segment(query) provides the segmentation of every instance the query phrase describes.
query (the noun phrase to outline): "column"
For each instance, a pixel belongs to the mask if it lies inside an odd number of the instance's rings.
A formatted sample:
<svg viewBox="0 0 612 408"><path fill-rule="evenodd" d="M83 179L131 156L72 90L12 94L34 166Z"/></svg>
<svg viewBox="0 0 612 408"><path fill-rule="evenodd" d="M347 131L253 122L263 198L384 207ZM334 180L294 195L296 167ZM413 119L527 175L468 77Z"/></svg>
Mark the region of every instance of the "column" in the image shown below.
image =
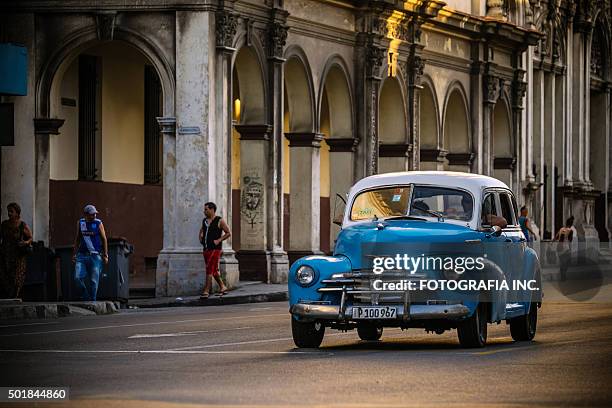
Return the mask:
<svg viewBox="0 0 612 408"><path fill-rule="evenodd" d="M515 69L512 85L512 134L512 138L514 141L514 146L515 150L513 154L515 158L521 158L521 156L526 156L526 162L527 168L525 180L525 186L527 190L527 194L532 197L534 192L538 189L540 185L535 183L532 167L534 150L532 138L522 133L523 126L522 125L524 103L524 99L526 92L527 84L524 80L525 71L521 69ZM515 191L515 195L519 193L518 189L521 184L520 171L514 170L512 174L512 184L511 188ZM527 138L526 151L521 151L520 142L523 138Z"/></svg>
<svg viewBox="0 0 612 408"><path fill-rule="evenodd" d="M422 88L421 79L424 71L425 61L420 55L422 51L423 46L412 44L410 54L407 62L408 82L408 135L409 139L407 142L410 146L408 154L409 157L408 170L419 170L420 150L420 134L419 117L420 91Z"/></svg>
<svg viewBox="0 0 612 408"><path fill-rule="evenodd" d="M303 256L321 253L320 248L320 145L323 135L318 133L286 133L285 135L290 142L291 156L290 166L291 188L290 213L293 221L290 226L290 240L289 257L292 262Z"/></svg>
<svg viewBox="0 0 612 408"><path fill-rule="evenodd" d="M175 205L176 199L176 117L158 117L157 120L160 127L160 131L163 147L163 248L158 257L156 272L156 296L165 296L168 292L168 273L176 238L176 209Z"/></svg>
<svg viewBox="0 0 612 408"><path fill-rule="evenodd" d="M553 223L555 188L553 176L553 171L556 158L555 152L556 148L555 143L555 135L560 129L556 126L560 121L556 114L557 99L559 96L556 92L556 79L557 75L554 73L547 73L544 79L544 94L548 102L545 106L544 113L544 130L541 144L543 153L543 160L540 168L541 176L541 180L544 184L541 194L541 204L542 220L540 228L542 237L550 239L554 237L554 227ZM550 232L550 236L544 236L546 231Z"/></svg>
<svg viewBox="0 0 612 408"><path fill-rule="evenodd" d="M176 11L176 138L172 140L172 118L160 119L164 137L164 212L169 214L164 220L164 247L158 256L156 296L172 296L195 295L202 291L204 280L204 268L201 244L197 241L203 215L203 204L207 201L213 201L216 189L214 177L209 169L215 169L214 142L209 143L216 125L216 114L214 105L209 103L214 87L215 42L210 37L211 25L215 22L211 11Z"/></svg>
<svg viewBox="0 0 612 408"><path fill-rule="evenodd" d="M584 47L583 36L581 32L576 32L572 34L573 48L573 64L572 87L572 133L571 137L572 153L572 169L571 176L573 181L581 185L584 180L584 133L585 85L584 80L585 74Z"/></svg>
<svg viewBox="0 0 612 408"><path fill-rule="evenodd" d="M215 155L218 159L216 168L224 170L215 172L217 189L214 200L220 208L220 214L225 220L228 226L232 226L232 199L230 174L231 176L231 168L232 112L232 59L235 49L232 47L237 28L238 19L235 13L229 10L218 10L215 15L216 60L215 65L215 112L218 119L216 133L218 138L211 137L211 141L215 140ZM220 261L220 272L226 285L232 287L239 283L239 266L232 245L232 237L222 242L222 255Z"/></svg>
<svg viewBox="0 0 612 408"><path fill-rule="evenodd" d="M492 119L494 108L501 91L502 79L496 76L493 72L493 67L491 63L487 63L486 72L483 78L483 92L484 96L483 113L483 127L482 150L482 174L490 176L493 176L493 127Z"/></svg>
<svg viewBox="0 0 612 408"><path fill-rule="evenodd" d="M605 90L607 118L606 117L607 131L606 135L608 142L608 149L606 153L607 156L606 183L605 191L606 195L606 210L607 228L610 233L609 236L612 235L612 159L612 137L612 91L611 86L609 83Z"/></svg>
<svg viewBox="0 0 612 408"><path fill-rule="evenodd" d="M483 71L484 66L482 62L478 61L480 52L481 45L473 45L472 54L477 61L472 63L470 79L470 111L471 137L473 142L472 149L474 155L472 167L467 170L480 174L484 174L484 158L483 154L484 144L483 128L484 124L484 97L485 99Z"/></svg>
<svg viewBox="0 0 612 408"><path fill-rule="evenodd" d="M241 233L240 240L241 245L237 256L240 263L240 279L270 282L271 255L269 249L269 230L271 226L269 218L270 197L268 193L270 189L269 166L270 150L272 131L272 125L235 125L236 130L240 133L240 155L241 159L240 174L241 180L240 209L241 213L240 222Z"/></svg>
<svg viewBox="0 0 612 408"><path fill-rule="evenodd" d="M550 177L551 191L553 195L552 204L552 227L551 231L553 235L563 225L563 203L557 198L562 196L562 190L565 178L564 172L567 156L565 152L568 128L567 126L569 113L567 110L567 73L555 75L555 117L557 124L555 128L554 141L554 159L550 173Z"/></svg>
<svg viewBox="0 0 612 408"><path fill-rule="evenodd" d="M330 148L330 200L332 221L334 216L339 215L334 213L336 209L336 203L338 206L337 211L341 211L343 207L339 201L337 204L337 194L346 201L346 196L353 184L354 176L354 172L355 152L358 140L354 138L349 137L345 138L331 138L324 140ZM330 249L333 250L335 244L335 240L340 230L339 226L332 224L330 231Z"/></svg>
<svg viewBox="0 0 612 408"><path fill-rule="evenodd" d="M374 35L370 35L364 49L365 55L364 88L363 86L364 98L364 105L363 109L365 122L363 130L363 138L364 142L360 145L363 151L364 161L364 176L372 175L379 172L378 159L379 150L378 125L379 118L378 113L381 76L381 69L385 55L385 49L383 48L374 41Z"/></svg>
<svg viewBox="0 0 612 408"><path fill-rule="evenodd" d="M533 142L533 157L536 168L536 172L540 177L540 181L544 181L544 169L546 164L544 160L544 144L546 123L544 110L550 110L551 102L549 90L544 88L544 71L538 69L533 71L531 83L529 85L528 98L531 102L529 112L531 119L530 133L532 134ZM545 188L542 188L534 197L530 210L532 219L536 221L538 225L543 231L544 225L542 221L544 218L544 200ZM525 159L521 157L521 162ZM546 99L550 102L545 103Z"/></svg>
<svg viewBox="0 0 612 408"><path fill-rule="evenodd" d="M268 165L268 183L267 194L268 198L267 219L269 224L267 248L270 254L270 265L268 281L272 283L282 283L287 282L289 263L287 255L283 248L283 202L282 179L283 159L282 155L283 147L283 111L284 107L283 100L284 89L283 66L285 61L283 57L288 28L286 22L289 13L281 8L283 2L276 0L275 5L271 10L271 17L267 33L268 68L268 107L268 121L272 126L272 130L267 161Z"/></svg>
<svg viewBox="0 0 612 408"><path fill-rule="evenodd" d="M35 241L44 241L46 245L49 245L49 189L50 173L49 150L49 139L50 135L58 135L60 127L64 124L64 119L34 118L35 142L35 159L36 163L35 174L35 208L33 220L33 232Z"/></svg>

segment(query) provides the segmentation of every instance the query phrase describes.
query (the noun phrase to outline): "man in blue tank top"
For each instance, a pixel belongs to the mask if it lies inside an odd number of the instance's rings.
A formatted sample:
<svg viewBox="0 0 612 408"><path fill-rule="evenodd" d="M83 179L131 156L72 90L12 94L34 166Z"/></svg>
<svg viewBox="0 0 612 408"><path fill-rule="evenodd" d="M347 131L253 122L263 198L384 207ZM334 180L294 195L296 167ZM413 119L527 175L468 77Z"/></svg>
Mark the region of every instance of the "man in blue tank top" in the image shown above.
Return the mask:
<svg viewBox="0 0 612 408"><path fill-rule="evenodd" d="M104 263L108 263L108 248L106 236L102 221L96 218L97 211L94 205L86 205L84 208L84 217L80 219L78 223L72 259L75 264L75 279L81 288L83 300L96 300L99 278Z"/></svg>

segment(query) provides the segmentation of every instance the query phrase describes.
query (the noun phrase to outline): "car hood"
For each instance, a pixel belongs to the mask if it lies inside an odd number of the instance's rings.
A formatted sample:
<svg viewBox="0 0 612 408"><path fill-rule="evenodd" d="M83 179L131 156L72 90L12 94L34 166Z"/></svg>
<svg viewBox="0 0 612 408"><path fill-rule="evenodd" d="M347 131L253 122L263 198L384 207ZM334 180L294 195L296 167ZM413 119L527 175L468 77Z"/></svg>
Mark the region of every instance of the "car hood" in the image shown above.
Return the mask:
<svg viewBox="0 0 612 408"><path fill-rule="evenodd" d="M419 220L380 220L353 225L341 231L336 242L334 255L343 255L349 258L353 269L361 269L364 258L373 254L379 255L394 256L399 253L427 254L448 252L449 256L455 249L454 244L481 238L479 233L465 226L453 223Z"/></svg>

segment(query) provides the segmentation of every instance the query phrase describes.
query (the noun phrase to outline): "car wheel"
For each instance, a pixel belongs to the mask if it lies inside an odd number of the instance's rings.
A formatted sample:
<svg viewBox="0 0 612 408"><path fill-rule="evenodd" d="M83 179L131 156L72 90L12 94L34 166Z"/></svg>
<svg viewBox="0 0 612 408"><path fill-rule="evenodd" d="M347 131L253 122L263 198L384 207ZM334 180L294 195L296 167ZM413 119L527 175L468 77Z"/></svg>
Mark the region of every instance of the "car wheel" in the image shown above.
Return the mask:
<svg viewBox="0 0 612 408"><path fill-rule="evenodd" d="M370 341L376 341L380 339L383 333L383 328L370 324L360 324L357 328L357 332L361 340Z"/></svg>
<svg viewBox="0 0 612 408"><path fill-rule="evenodd" d="M322 342L325 331L325 326L319 322L301 322L291 317L292 325L292 334L295 345L300 348L318 348Z"/></svg>
<svg viewBox="0 0 612 408"><path fill-rule="evenodd" d="M530 304L530 309L528 314L516 318L510 319L510 330L512 338L516 341L531 341L535 337L537 326L538 305L535 301Z"/></svg>
<svg viewBox="0 0 612 408"><path fill-rule="evenodd" d="M487 334L487 324L486 303L480 303L471 317L460 323L457 329L459 341L462 347L469 348L477 348L486 346Z"/></svg>

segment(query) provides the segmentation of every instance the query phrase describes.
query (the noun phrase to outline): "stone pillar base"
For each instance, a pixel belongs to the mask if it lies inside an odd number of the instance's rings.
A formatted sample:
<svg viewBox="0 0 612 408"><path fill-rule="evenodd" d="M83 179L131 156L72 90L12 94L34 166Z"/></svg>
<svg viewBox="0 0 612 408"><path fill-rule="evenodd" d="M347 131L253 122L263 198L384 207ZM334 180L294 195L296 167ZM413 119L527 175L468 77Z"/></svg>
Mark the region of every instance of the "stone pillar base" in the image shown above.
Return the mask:
<svg viewBox="0 0 612 408"><path fill-rule="evenodd" d="M182 296L197 295L201 293L204 285L205 272L203 256L200 248L188 248L179 250L162 250L158 256L156 278L156 297L173 296Z"/></svg>
<svg viewBox="0 0 612 408"><path fill-rule="evenodd" d="M232 288L236 287L236 286L239 281L239 266L238 261L235 256L235 252L231 249L223 249L223 251L220 262L220 272L223 280L227 287Z"/></svg>
<svg viewBox="0 0 612 408"><path fill-rule="evenodd" d="M268 273L270 269L270 253L263 250L239 250L235 257L239 260L240 270L239 275L241 281L257 281L268 282Z"/></svg>
<svg viewBox="0 0 612 408"><path fill-rule="evenodd" d="M270 255L270 283L288 283L289 264L289 260L286 252L272 252Z"/></svg>

